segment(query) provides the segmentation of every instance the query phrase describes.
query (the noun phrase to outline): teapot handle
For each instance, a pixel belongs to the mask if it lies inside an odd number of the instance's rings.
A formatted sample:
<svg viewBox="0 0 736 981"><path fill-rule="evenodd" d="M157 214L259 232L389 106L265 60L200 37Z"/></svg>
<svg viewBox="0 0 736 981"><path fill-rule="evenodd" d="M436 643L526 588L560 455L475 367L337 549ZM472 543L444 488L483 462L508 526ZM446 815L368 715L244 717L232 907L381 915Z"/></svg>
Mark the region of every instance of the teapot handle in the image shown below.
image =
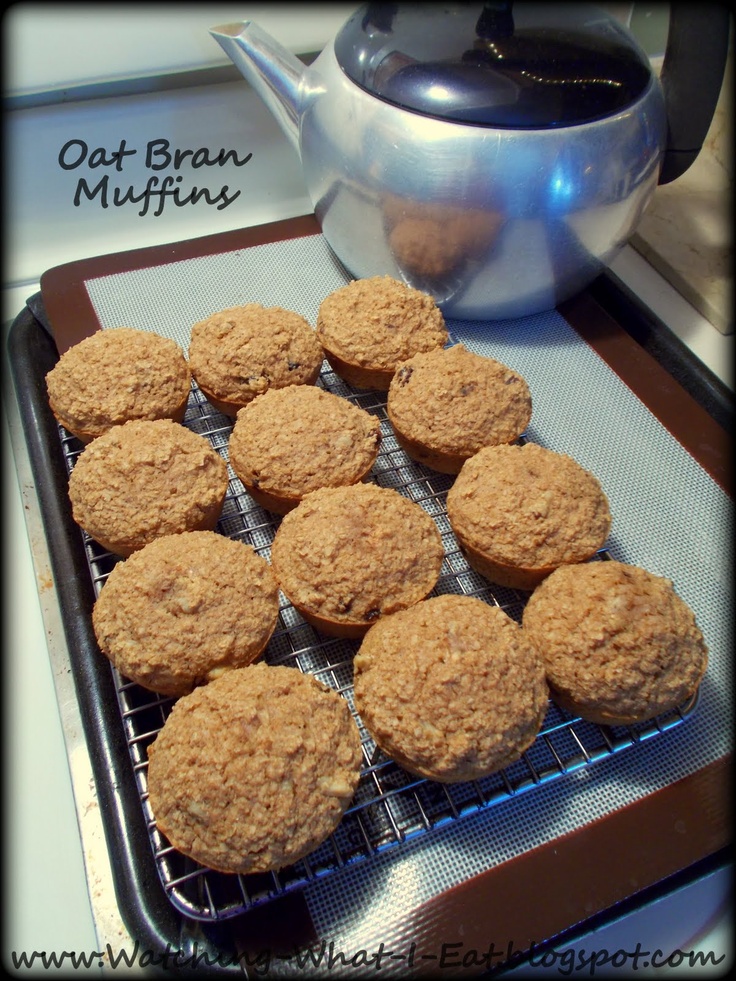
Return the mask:
<svg viewBox="0 0 736 981"><path fill-rule="evenodd" d="M666 51L660 77L665 97L668 132L664 158L658 184L666 184L681 176L691 165L699 154L707 135L720 94L727 60L731 14L727 6L716 3L674 3L670 4L670 20Z"/></svg>

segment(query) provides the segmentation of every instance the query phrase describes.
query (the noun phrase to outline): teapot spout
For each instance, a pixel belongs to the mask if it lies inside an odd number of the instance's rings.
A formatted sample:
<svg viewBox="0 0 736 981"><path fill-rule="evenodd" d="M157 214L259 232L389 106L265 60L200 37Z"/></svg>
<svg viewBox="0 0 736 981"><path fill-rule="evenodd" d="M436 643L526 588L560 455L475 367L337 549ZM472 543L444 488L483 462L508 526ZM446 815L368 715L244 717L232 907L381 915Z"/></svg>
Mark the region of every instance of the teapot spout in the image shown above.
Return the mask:
<svg viewBox="0 0 736 981"><path fill-rule="evenodd" d="M217 41L231 60L267 106L294 147L299 151L300 83L306 68L299 59L254 22L247 21L220 25L212 28L208 31Z"/></svg>

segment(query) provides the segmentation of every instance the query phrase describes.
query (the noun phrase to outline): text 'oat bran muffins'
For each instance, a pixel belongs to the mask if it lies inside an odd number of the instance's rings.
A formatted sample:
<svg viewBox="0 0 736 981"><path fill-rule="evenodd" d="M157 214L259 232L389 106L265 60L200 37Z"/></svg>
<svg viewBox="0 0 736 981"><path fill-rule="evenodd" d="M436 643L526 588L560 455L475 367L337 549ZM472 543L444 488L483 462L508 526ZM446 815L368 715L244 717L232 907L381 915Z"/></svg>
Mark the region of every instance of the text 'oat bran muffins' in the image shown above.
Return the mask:
<svg viewBox="0 0 736 981"><path fill-rule="evenodd" d="M346 700L334 690L297 669L260 663L231 671L178 700L149 751L148 781L149 799L156 825L173 847L206 867L227 873L250 873L274 871L292 864L315 850L337 827L357 788L362 758L359 732Z"/></svg>
<svg viewBox="0 0 736 981"><path fill-rule="evenodd" d="M124 327L100 330L69 348L46 376L49 404L58 422L85 444L115 426L133 419L171 418L178 422L183 420L191 388L191 374L183 351L174 341L150 331Z"/></svg>
<svg viewBox="0 0 736 981"><path fill-rule="evenodd" d="M193 325L188 352L190 369L199 388L214 408L234 418L238 410L269 389L293 385L314 384L319 374L325 356L314 330L306 319L296 312L276 306L265 307L257 303L249 303L241 306L224 309Z"/></svg>
<svg viewBox="0 0 736 981"><path fill-rule="evenodd" d="M514 762L538 736L548 707L548 692L542 661L518 624L499 608L473 597L447 594L428 598L409 609L379 620L367 633L355 658L354 690L356 711L380 748L403 767L416 775L446 783L479 779Z"/></svg>
<svg viewBox="0 0 736 981"><path fill-rule="evenodd" d="M213 530L220 516L228 486L226 463L206 438L171 420L135 420L113 428L87 445L76 461L69 479L69 495L75 522L104 548L124 558L160 536L187 531Z"/></svg>
<svg viewBox="0 0 736 981"><path fill-rule="evenodd" d="M562 567L554 572L533 592L523 612L522 627L543 660L553 700L563 708L590 721L605 725L626 725L644 721L684 704L697 690L707 667L708 651L692 610L676 592L671 581L636 566L610 560Z"/></svg>
<svg viewBox="0 0 736 981"><path fill-rule="evenodd" d="M399 364L416 353L441 347L449 340L444 318L433 297L388 276L377 276L353 281L329 294L320 305L317 322L317 334L333 371L354 387L387 391L394 373Z"/></svg>
<svg viewBox="0 0 736 981"><path fill-rule="evenodd" d="M93 607L93 626L100 649L125 677L161 695L178 697L232 669L246 666L258 658L266 647L277 623L279 604L278 588L268 562L248 545L210 530L165 536L155 540L113 568Z"/></svg>
<svg viewBox="0 0 736 981"><path fill-rule="evenodd" d="M391 381L387 402L387 412L397 440L411 458L441 472L457 475L464 461L485 446L512 442L524 432L532 416L532 401L529 386L521 375L494 359L475 354L459 343L449 347L416 354L400 365Z"/></svg>
<svg viewBox="0 0 736 981"><path fill-rule="evenodd" d="M306 494L323 486L345 486L362 480L371 470L377 458L381 440L380 419L346 399L314 386L291 386L283 389L271 390L260 396L239 412L229 440L229 458L234 471L256 503L278 514L285 514L299 503Z"/></svg>
<svg viewBox="0 0 736 981"><path fill-rule="evenodd" d="M442 539L432 518L422 507L393 489L380 487L372 483L362 483L342 488L324 488L308 494L299 505L283 518L272 543L271 563L282 591L307 622L328 635L359 639L378 618L408 607L427 596L437 583L444 555Z"/></svg>
<svg viewBox="0 0 736 981"><path fill-rule="evenodd" d="M558 453L533 443L487 446L465 462L447 496L448 518L460 546L470 565L479 573L497 584L530 591L557 566L585 561L602 548L610 532L611 518L608 500L597 478L566 454Z"/></svg>

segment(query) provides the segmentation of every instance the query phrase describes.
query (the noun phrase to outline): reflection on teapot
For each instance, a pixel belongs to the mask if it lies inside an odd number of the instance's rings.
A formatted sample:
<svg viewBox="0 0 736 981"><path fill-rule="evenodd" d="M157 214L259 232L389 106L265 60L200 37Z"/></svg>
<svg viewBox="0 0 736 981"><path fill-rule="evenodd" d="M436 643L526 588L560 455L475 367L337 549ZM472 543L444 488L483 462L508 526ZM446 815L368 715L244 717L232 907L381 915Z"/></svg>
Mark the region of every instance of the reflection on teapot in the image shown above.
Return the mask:
<svg viewBox="0 0 736 981"><path fill-rule="evenodd" d="M505 217L499 212L461 208L454 205L435 203L425 204L417 200L388 193L383 196L380 204L387 243L401 277L411 286L433 294L440 304L452 300L467 279L467 265L485 261L488 251L493 247Z"/></svg>
<svg viewBox="0 0 736 981"><path fill-rule="evenodd" d="M555 306L598 276L631 237L658 184L675 179L693 162L707 133L721 88L727 55L730 13L718 4L673 5L661 82L630 32L615 18L588 3L516 4L367 4L357 10L309 68L254 23L223 25L210 31L267 105L301 158L306 186L325 239L348 272L357 279L387 273L432 292L448 318L491 319L522 316Z"/></svg>

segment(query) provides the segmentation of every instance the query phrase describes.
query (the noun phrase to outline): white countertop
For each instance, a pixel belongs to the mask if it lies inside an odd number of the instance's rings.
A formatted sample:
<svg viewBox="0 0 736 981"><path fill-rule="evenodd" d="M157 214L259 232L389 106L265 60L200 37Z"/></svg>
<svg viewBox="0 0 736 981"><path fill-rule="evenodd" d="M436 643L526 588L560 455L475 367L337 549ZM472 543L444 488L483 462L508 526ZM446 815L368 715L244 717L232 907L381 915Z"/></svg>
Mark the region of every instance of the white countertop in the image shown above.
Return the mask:
<svg viewBox="0 0 736 981"><path fill-rule="evenodd" d="M296 158L257 99L238 82L192 89L116 98L112 114L109 102L39 105L11 114L6 128L8 173L8 248L3 290L3 322L10 322L36 290L43 270L77 258L191 237L298 215L310 210ZM68 661L30 469L7 388L4 383L3 434L5 549L13 574L4 576L7 681L7 829L5 861L6 917L3 957L10 951L95 951L129 942L116 906L89 764L69 674ZM256 150L249 192L230 214L197 207L148 220L113 210L73 208L67 175L56 164L59 147L71 137L110 146L124 134L133 143L168 135L198 146L221 145L222 133L229 133L230 145ZM600 942L628 941L641 928L653 943L656 939L732 953L726 876L720 875L624 924L612 924ZM732 388L733 337L721 334L637 253L627 246L612 267L716 375ZM47 82L24 78L17 91L32 92ZM100 973L99 959L92 958L91 973ZM208 7L217 17L225 11ZM236 17L247 16L246 4Z"/></svg>

